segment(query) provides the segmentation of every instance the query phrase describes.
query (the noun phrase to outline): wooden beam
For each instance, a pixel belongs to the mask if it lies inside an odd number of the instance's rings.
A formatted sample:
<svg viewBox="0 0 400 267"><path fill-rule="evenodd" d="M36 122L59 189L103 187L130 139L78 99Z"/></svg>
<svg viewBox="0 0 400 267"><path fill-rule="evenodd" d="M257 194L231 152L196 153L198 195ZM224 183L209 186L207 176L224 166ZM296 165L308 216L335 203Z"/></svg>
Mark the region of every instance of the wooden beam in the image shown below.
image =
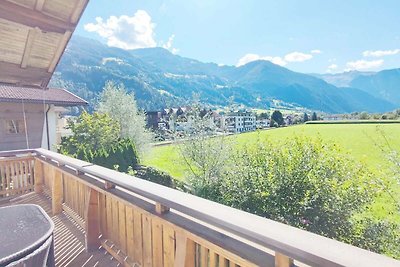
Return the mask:
<svg viewBox="0 0 400 267"><path fill-rule="evenodd" d="M85 209L85 247L87 252L93 251L97 249L100 245L100 241L99 237L100 233L99 208L99 195L96 190L92 188L88 188L86 193L88 194L88 200Z"/></svg>
<svg viewBox="0 0 400 267"><path fill-rule="evenodd" d="M46 81L50 80L52 73L50 73L45 69L35 68L31 67L27 67L23 69L20 64L16 64L4 62L0 62L0 79L3 83L7 83L19 85L23 86L24 85L43 87L42 86L43 81Z"/></svg>
<svg viewBox="0 0 400 267"><path fill-rule="evenodd" d="M293 259L290 258L283 254L276 252L275 253L275 267L292 267L293 265Z"/></svg>
<svg viewBox="0 0 400 267"><path fill-rule="evenodd" d="M77 24L81 16L83 11L88 3L88 0L79 0L76 7L75 8L71 16L70 17L70 22L74 24Z"/></svg>
<svg viewBox="0 0 400 267"><path fill-rule="evenodd" d="M43 174L43 165L41 161L35 159L34 164L34 191L37 193L42 193L43 191L43 180L44 182Z"/></svg>
<svg viewBox="0 0 400 267"><path fill-rule="evenodd" d="M63 211L62 204L63 200L62 179L62 172L54 167L50 166L51 172L53 177L50 177L53 179L52 184L51 192L52 206L52 214L55 215L59 214Z"/></svg>
<svg viewBox="0 0 400 267"><path fill-rule="evenodd" d="M10 21L28 26L33 28L37 27L44 31L50 32L63 33L67 31L73 31L77 25L69 22L66 22L47 15L35 10L33 10L4 0L0 2L0 18L5 19Z"/></svg>
<svg viewBox="0 0 400 267"><path fill-rule="evenodd" d="M178 267L193 266L194 262L191 262L189 258L187 258L187 249L188 241L187 236L182 232L177 230L176 235L176 250L175 254L174 267Z"/></svg>
<svg viewBox="0 0 400 267"><path fill-rule="evenodd" d="M26 68L29 61L30 56L32 49L34 41L36 37L39 32L39 30L38 28L34 28L29 30L27 39L21 63L21 68Z"/></svg>
<svg viewBox="0 0 400 267"><path fill-rule="evenodd" d="M66 31L60 40L54 55L50 63L48 70L48 72L53 73L54 70L59 61L72 34L72 32L70 31Z"/></svg>
<svg viewBox="0 0 400 267"><path fill-rule="evenodd" d="M159 203L156 203L155 208L156 213L160 215L164 214L168 212L169 212L170 209L167 207Z"/></svg>
<svg viewBox="0 0 400 267"><path fill-rule="evenodd" d="M36 0L35 6L35 10L40 11L42 11L45 1L46 0Z"/></svg>

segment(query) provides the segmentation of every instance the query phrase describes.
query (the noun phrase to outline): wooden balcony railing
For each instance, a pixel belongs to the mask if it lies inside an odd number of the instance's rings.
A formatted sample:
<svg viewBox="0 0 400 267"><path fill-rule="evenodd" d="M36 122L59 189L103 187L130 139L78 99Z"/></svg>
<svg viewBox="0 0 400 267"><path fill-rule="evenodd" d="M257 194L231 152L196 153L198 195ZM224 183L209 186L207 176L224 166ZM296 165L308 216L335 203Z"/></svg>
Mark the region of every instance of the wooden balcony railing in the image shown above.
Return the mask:
<svg viewBox="0 0 400 267"><path fill-rule="evenodd" d="M56 214L64 211L85 229L85 240L88 251L101 245L124 266L194 266L198 267L247 266L277 266L281 267L298 265L327 266L400 266L400 262L393 259L283 224L254 215L153 183L105 168L42 149L0 152L0 197L21 194L34 190L38 193L48 194L52 202L52 212Z"/></svg>

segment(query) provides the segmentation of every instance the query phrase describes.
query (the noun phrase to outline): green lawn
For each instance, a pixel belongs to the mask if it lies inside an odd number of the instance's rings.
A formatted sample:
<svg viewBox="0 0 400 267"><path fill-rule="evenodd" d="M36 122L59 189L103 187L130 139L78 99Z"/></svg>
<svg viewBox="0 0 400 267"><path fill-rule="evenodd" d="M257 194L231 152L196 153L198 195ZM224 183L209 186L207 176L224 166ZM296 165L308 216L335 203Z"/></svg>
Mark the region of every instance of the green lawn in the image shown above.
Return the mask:
<svg viewBox="0 0 400 267"><path fill-rule="evenodd" d="M287 139L297 135L303 135L313 137L319 137L328 142L334 142L342 148L344 153L348 153L355 159L364 163L374 175L373 177L387 177L392 178L392 175L384 175L390 173L390 165L387 159L387 155L382 149L387 149L389 145L393 149L400 151L400 124L309 124L276 129L253 132L230 136L237 146L245 145L261 141L266 138L284 144ZM176 145L167 145L155 147L144 157L143 164L155 167L166 172L178 179L184 180L187 170L180 157L179 150ZM375 202L370 211L375 218L380 219L384 218L394 221L400 222L400 216L388 194L382 194ZM394 186L400 195L400 187L392 182L392 186Z"/></svg>
<svg viewBox="0 0 400 267"><path fill-rule="evenodd" d="M386 141L381 133L383 133L392 148L400 151L400 124L323 124L313 125L302 125L276 129L259 131L231 136L238 145L251 143L266 138L280 142L284 145L284 141L288 138L298 135L303 135L313 137L318 136L324 140L338 144L344 151L348 153L356 159L361 161L370 167L371 171L387 171L389 167L387 156L381 149L381 147L387 148ZM175 145L156 146L144 157L143 164L155 167L166 172L179 179L184 179L185 175L186 169L179 156L179 151Z"/></svg>

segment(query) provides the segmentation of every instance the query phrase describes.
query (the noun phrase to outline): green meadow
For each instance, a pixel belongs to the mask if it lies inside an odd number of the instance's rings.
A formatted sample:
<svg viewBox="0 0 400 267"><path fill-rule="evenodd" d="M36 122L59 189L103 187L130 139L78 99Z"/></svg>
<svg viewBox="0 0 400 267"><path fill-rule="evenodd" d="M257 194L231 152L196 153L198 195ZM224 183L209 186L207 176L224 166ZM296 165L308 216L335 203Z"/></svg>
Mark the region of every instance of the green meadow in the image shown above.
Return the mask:
<svg viewBox="0 0 400 267"><path fill-rule="evenodd" d="M234 135L229 137L239 147L244 144L249 145L253 144L257 142L261 142L267 138L280 144L285 146L285 140L297 136L308 136L314 138L320 138L325 141L334 143L341 147L344 152L363 163L374 172L389 172L390 166L387 156L387 150L394 150L400 151L400 123L398 124L311 124L272 129ZM152 166L164 171L179 179L184 179L187 170L182 162L177 145L166 145L162 146L155 146L144 158L142 164Z"/></svg>
<svg viewBox="0 0 400 267"><path fill-rule="evenodd" d="M395 150L400 151L400 124L308 124L253 132L229 136L238 149L244 145L251 145L264 140L268 139L281 145L285 146L285 141L296 136L307 136L313 138L320 138L327 142L332 142L339 146L344 154L346 154L364 164L364 166L370 170L374 177L385 180L393 189L400 194L400 186L394 182L391 168L393 167L388 159L388 151ZM152 166L166 172L180 180L184 180L187 173L187 169L180 156L178 145L174 145L155 146L144 158L142 162L145 165ZM383 193L375 202L370 211L375 218L380 219L384 218L394 221L400 222L400 215L396 209L393 199L387 194Z"/></svg>

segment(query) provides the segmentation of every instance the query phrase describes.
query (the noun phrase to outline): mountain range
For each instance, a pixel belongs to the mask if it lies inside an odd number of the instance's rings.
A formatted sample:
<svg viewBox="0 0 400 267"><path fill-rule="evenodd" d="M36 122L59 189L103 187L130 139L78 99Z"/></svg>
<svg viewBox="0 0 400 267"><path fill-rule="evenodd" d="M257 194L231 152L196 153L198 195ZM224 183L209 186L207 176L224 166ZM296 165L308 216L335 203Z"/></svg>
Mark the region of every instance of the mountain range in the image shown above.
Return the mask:
<svg viewBox="0 0 400 267"><path fill-rule="evenodd" d="M129 92L133 92L140 107L146 110L154 110L167 107L190 104L195 96L202 102L212 106L225 106L232 102L255 108L268 108L277 100L293 106L333 113L345 113L357 111L382 112L392 110L400 106L400 69L383 71L376 73L359 73L353 72L332 75L306 74L295 72L267 61L255 61L239 67L233 66L220 66L214 63L207 63L173 54L164 48L151 48L128 50L110 47L97 41L77 36L73 36L53 76L50 86L65 88L88 100L92 107L95 103L97 94L101 91L107 80L112 80L118 83L123 83Z"/></svg>

